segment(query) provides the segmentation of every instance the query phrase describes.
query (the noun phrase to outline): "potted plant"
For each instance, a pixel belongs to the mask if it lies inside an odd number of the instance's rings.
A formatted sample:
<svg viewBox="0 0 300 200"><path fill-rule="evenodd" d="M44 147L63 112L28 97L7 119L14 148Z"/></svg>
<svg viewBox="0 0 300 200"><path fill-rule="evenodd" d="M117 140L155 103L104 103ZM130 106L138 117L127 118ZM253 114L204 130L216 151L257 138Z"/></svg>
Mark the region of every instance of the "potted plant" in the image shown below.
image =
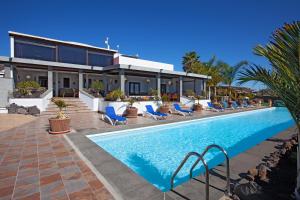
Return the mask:
<svg viewBox="0 0 300 200"><path fill-rule="evenodd" d="M109 101L120 101L125 98L125 97L123 93L120 89L116 89L110 92L106 95L105 99Z"/></svg>
<svg viewBox="0 0 300 200"><path fill-rule="evenodd" d="M104 86L102 82L98 80L93 82L92 81L91 87L96 94L95 96L98 97L100 96L100 92L104 89Z"/></svg>
<svg viewBox="0 0 300 200"><path fill-rule="evenodd" d="M170 110L168 102L169 102L169 98L167 94L164 94L161 98L162 102L162 106L161 104L159 111L160 109L160 112L164 113L168 113Z"/></svg>
<svg viewBox="0 0 300 200"><path fill-rule="evenodd" d="M129 118L137 118L138 109L135 107L133 107L134 102L135 104L135 100L134 98L130 98L129 101L129 103L126 109L126 117Z"/></svg>
<svg viewBox="0 0 300 200"><path fill-rule="evenodd" d="M197 112L199 112L203 110L202 104L200 104L200 101L201 97L202 96L198 95L194 97L197 99L197 103L194 104L194 110Z"/></svg>
<svg viewBox="0 0 300 200"><path fill-rule="evenodd" d="M68 106L65 102L66 101L60 100L52 99L52 102L57 106L59 110L56 117L52 118L49 119L50 128L49 133L52 134L60 134L70 132L70 118L66 116L63 110L65 108Z"/></svg>

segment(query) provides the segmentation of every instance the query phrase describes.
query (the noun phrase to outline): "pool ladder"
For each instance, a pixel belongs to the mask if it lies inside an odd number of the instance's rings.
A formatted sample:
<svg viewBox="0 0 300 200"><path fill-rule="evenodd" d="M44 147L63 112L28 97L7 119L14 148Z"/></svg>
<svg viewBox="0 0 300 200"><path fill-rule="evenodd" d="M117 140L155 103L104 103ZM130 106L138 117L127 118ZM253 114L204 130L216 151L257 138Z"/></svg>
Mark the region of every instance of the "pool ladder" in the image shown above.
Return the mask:
<svg viewBox="0 0 300 200"><path fill-rule="evenodd" d="M200 154L196 152L189 152L182 161L176 170L173 174L171 178L170 184L171 186L171 190L173 190L174 186L174 180L176 176L187 161L191 156L196 156L197 158L196 162L193 165L190 170L189 176L191 180L193 177L193 171L199 162L201 161L204 166L205 170L206 183L205 188L205 199L208 200L209 200L209 169L207 164L205 160L204 161L204 156L210 149L215 148L219 150L225 155L226 159L226 186L225 195L228 196L230 195L230 172L229 161L229 157L225 149L218 145L214 144L207 146L205 150L204 150L202 154Z"/></svg>

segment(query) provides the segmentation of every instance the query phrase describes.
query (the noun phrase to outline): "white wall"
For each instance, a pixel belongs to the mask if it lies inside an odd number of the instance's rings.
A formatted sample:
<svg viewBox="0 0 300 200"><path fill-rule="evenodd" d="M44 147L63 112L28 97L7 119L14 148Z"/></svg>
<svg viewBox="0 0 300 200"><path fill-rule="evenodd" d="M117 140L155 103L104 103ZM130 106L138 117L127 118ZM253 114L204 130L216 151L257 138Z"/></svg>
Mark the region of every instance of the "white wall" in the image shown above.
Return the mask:
<svg viewBox="0 0 300 200"><path fill-rule="evenodd" d="M100 98L93 97L93 96L81 91L79 91L79 96L80 100L84 102L88 107L90 109L93 111L98 111L99 99Z"/></svg>
<svg viewBox="0 0 300 200"><path fill-rule="evenodd" d="M133 58L127 57L120 55L118 57L114 58L114 64L121 64L137 66L151 68L160 69L169 70L173 71L174 70L174 66L171 64L164 63L151 61L147 60Z"/></svg>
<svg viewBox="0 0 300 200"><path fill-rule="evenodd" d="M101 112L105 112L105 108L106 106L110 106L114 107L116 114L121 115L125 114L125 111L128 104L128 102L118 102L106 101L100 100L99 105L99 111ZM143 114L146 110L146 105L152 105L153 109L155 110L159 109L158 108L162 103L161 101L157 102L158 101L138 101L140 102L136 102L132 105L138 109L138 114Z"/></svg>
<svg viewBox="0 0 300 200"><path fill-rule="evenodd" d="M188 107L192 108L195 103L198 103L198 100L196 100L183 96L181 97L180 98L180 103ZM204 99L205 100L200 100L199 103L203 106L201 107L206 108L208 106L207 103L208 102L210 102L210 100Z"/></svg>
<svg viewBox="0 0 300 200"><path fill-rule="evenodd" d="M28 107L33 106L37 106L40 110L41 112L46 110L47 107L50 102L50 101L53 96L53 92L51 90L48 94L41 98L10 98L9 101L10 104L14 103L20 106Z"/></svg>

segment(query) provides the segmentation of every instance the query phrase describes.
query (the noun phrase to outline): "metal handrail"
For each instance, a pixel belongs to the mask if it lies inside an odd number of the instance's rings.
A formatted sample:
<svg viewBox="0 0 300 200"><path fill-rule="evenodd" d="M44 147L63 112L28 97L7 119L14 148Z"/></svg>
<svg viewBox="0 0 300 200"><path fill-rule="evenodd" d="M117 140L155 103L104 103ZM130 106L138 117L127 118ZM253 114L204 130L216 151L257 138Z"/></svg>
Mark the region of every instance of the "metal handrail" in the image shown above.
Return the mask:
<svg viewBox="0 0 300 200"><path fill-rule="evenodd" d="M186 162L191 156L195 156L198 157L197 162L202 161L203 164L205 168L206 172L206 188L205 186L206 192L206 200L209 200L209 170L207 165L204 159L203 160L203 156L196 152L189 152L182 161L178 168L176 170L173 174L171 178L171 190L173 189L174 185L174 180L176 176Z"/></svg>
<svg viewBox="0 0 300 200"><path fill-rule="evenodd" d="M226 159L226 179L227 181L225 193L228 196L230 196L231 192L230 191L230 171L229 162L229 158L228 154L225 149L218 145L214 144L207 146L203 153L201 155L202 160L204 156L211 148L216 148L218 149L225 155ZM192 174L195 167L196 167L200 160L199 161L199 157L196 162L194 164L190 170L190 178L192 178Z"/></svg>

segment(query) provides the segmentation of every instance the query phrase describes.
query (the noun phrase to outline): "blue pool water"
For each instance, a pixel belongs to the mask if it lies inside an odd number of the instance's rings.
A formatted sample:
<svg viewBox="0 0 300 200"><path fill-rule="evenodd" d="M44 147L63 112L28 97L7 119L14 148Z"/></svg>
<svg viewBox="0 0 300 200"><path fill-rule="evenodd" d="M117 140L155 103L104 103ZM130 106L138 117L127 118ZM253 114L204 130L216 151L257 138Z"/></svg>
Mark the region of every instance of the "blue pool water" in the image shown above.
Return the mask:
<svg viewBox="0 0 300 200"><path fill-rule="evenodd" d="M285 108L270 108L266 109L246 112L189 121L129 130L115 132L106 135L100 134L89 135L88 138L109 153L162 191L167 191L170 187L170 179L173 173L187 153L193 151L201 153L209 144L218 144L226 149L230 157L232 157L246 150L280 132L294 125L292 118ZM224 159L223 155L219 152L212 149L206 154L205 159L208 163L209 167L211 168L221 163ZM196 158L191 158L184 166L175 179L175 186L188 180L189 170ZM200 163L194 174L196 175L205 172Z"/></svg>

